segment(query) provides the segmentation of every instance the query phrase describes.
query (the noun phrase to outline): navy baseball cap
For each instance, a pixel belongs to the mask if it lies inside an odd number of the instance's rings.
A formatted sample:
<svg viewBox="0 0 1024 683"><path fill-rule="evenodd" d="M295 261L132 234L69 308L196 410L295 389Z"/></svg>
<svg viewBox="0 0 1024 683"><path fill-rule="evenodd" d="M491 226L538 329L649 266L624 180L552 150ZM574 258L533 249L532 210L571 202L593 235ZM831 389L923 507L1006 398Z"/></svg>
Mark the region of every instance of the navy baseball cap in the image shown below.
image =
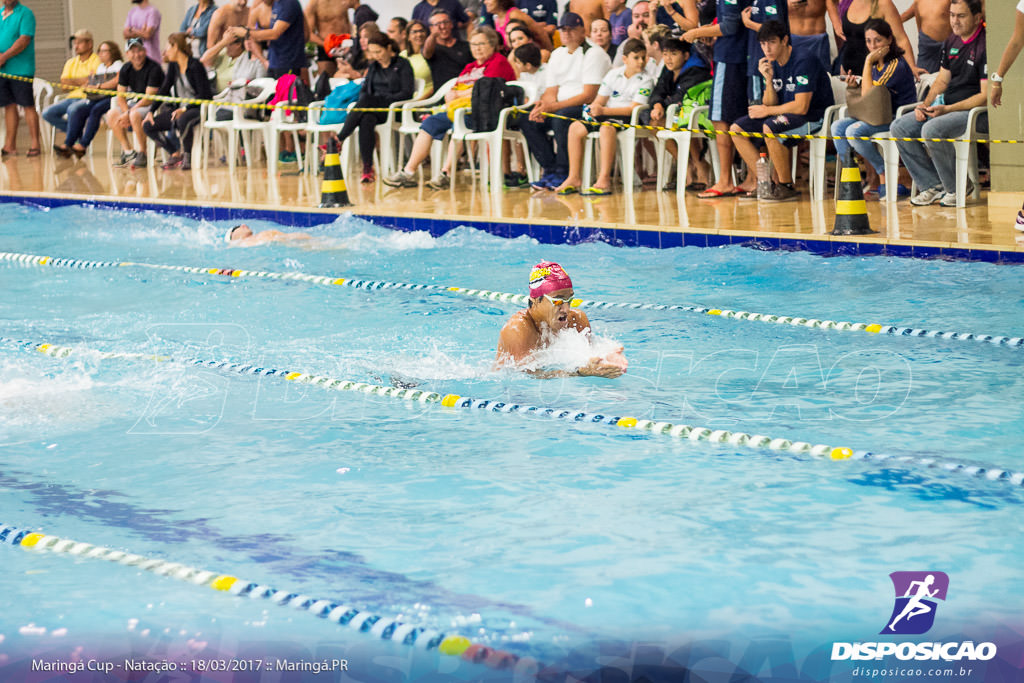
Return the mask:
<svg viewBox="0 0 1024 683"><path fill-rule="evenodd" d="M573 12L566 12L561 18L558 24L558 29L565 29L583 27L584 23L580 15Z"/></svg>

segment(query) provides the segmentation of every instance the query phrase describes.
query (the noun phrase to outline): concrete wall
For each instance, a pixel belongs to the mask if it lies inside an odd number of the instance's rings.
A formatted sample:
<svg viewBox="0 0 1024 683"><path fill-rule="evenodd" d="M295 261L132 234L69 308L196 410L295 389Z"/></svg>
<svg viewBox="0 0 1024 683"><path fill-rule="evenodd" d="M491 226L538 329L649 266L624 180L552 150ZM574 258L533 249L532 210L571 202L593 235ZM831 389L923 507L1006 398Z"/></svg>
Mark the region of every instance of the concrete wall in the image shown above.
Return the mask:
<svg viewBox="0 0 1024 683"><path fill-rule="evenodd" d="M1022 52L1011 69L1004 84L1003 105L998 108L989 108L991 138L1024 140L1024 52ZM997 192L1024 192L1024 145L1005 145L991 145L992 191ZM987 7L987 38L988 68L990 73L997 68L1004 49L1012 34L1015 21L1015 2L1006 1L1000 2L988 2Z"/></svg>

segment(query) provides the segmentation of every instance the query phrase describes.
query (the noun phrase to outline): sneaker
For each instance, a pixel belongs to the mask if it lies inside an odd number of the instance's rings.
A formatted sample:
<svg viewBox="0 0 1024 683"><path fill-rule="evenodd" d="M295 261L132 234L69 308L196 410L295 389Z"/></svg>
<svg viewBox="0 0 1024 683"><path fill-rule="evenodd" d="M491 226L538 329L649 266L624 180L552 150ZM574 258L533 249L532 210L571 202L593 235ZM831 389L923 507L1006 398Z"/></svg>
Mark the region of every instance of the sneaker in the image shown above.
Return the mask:
<svg viewBox="0 0 1024 683"><path fill-rule="evenodd" d="M1024 232L1024 210L1018 212L1015 222L1014 227L1016 230Z"/></svg>
<svg viewBox="0 0 1024 683"><path fill-rule="evenodd" d="M897 184L897 200L905 199L910 196L910 189L902 184ZM887 186L883 184L878 187L878 194L879 198L884 200L887 194Z"/></svg>
<svg viewBox="0 0 1024 683"><path fill-rule="evenodd" d="M792 201L800 198L800 193L790 184L777 183L773 185L771 190L767 197L763 198L762 201L777 202Z"/></svg>
<svg viewBox="0 0 1024 683"><path fill-rule="evenodd" d="M374 168L364 169L360 178L360 182L363 184L369 184L374 183L376 179Z"/></svg>
<svg viewBox="0 0 1024 683"><path fill-rule="evenodd" d="M297 160L296 154L293 152L284 151L279 154L278 160L280 164L295 163Z"/></svg>
<svg viewBox="0 0 1024 683"><path fill-rule="evenodd" d="M441 190L449 188L451 183L448 173L442 171L439 175L425 183L428 187L434 190Z"/></svg>
<svg viewBox="0 0 1024 683"><path fill-rule="evenodd" d="M925 190L919 193L910 199L911 204L918 206L928 206L940 200L945 195L943 187L940 185Z"/></svg>
<svg viewBox="0 0 1024 683"><path fill-rule="evenodd" d="M940 201L940 205L944 207L957 207L957 196L956 192L949 192L944 195ZM973 182L968 180L966 191L966 196L969 198L973 194L974 188Z"/></svg>
<svg viewBox="0 0 1024 683"><path fill-rule="evenodd" d="M383 179L383 183L391 187L396 187L400 188L405 187L416 187L418 183L414 175L401 170L396 173Z"/></svg>
<svg viewBox="0 0 1024 683"><path fill-rule="evenodd" d="M137 152L133 151L122 152L118 162L114 164L114 168L125 168L131 166L133 162L137 157Z"/></svg>
<svg viewBox="0 0 1024 683"><path fill-rule="evenodd" d="M134 169L147 167L148 161L145 153L136 153L130 164L130 168Z"/></svg>
<svg viewBox="0 0 1024 683"><path fill-rule="evenodd" d="M168 161L160 167L164 170L170 170L179 169L183 162L183 157L179 154L175 154L170 157Z"/></svg>
<svg viewBox="0 0 1024 683"><path fill-rule="evenodd" d="M504 183L504 187L511 189L523 187L529 185L528 178L524 174L517 172L512 172L505 175Z"/></svg>

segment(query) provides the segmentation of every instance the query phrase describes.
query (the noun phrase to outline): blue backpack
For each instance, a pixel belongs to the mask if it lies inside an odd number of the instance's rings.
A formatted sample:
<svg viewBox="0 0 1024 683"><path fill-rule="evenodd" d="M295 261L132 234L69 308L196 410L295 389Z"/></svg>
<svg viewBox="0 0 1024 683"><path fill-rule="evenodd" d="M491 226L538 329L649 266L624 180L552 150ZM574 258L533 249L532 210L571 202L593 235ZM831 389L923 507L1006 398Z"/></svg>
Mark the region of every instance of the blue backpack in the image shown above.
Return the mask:
<svg viewBox="0 0 1024 683"><path fill-rule="evenodd" d="M361 91L361 84L350 81L333 89L324 102L324 109L336 109L341 111L323 111L318 122L322 125L344 124L348 112L344 110L351 104L357 101Z"/></svg>

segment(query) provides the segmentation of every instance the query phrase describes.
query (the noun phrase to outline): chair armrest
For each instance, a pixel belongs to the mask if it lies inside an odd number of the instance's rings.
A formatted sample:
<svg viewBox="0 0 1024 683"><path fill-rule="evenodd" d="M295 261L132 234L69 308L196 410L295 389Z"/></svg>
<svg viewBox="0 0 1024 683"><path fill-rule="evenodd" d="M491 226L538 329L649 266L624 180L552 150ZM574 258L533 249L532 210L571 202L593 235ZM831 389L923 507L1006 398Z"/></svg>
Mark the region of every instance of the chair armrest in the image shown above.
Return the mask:
<svg viewBox="0 0 1024 683"><path fill-rule="evenodd" d="M977 133L976 128L977 121L980 115L987 112L987 106L980 106L969 109L967 123L964 134L958 139L963 140L972 140Z"/></svg>

